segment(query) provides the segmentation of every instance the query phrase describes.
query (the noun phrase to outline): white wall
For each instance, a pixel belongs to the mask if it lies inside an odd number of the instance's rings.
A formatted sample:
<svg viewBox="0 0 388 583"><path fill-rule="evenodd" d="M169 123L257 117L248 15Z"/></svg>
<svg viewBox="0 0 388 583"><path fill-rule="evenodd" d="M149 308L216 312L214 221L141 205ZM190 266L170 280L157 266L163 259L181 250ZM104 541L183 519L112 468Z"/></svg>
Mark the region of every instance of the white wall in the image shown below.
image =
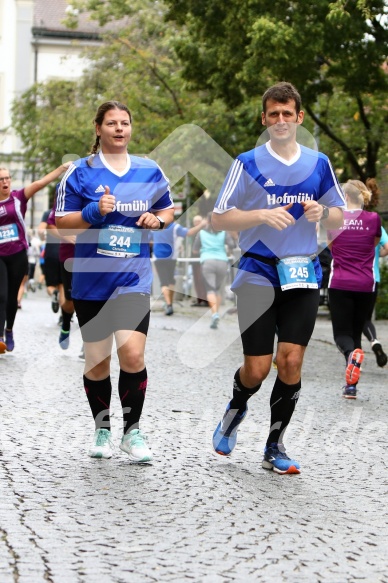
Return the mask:
<svg viewBox="0 0 388 583"><path fill-rule="evenodd" d="M34 9L34 0L0 0L0 154L12 155L13 160L17 155L22 153L20 141L10 126L11 122L11 108L13 100L19 96L35 82L43 82L50 79L74 79L82 75L83 70L87 67L87 60L80 55L85 45L99 45L97 42L80 41L69 39L33 39L32 33ZM45 191L37 194L29 204L29 210L26 216L26 221L29 226L31 222L31 209L34 208L33 219L34 226L40 222L41 215L48 205L48 197ZM31 181L31 177L24 174L22 165L15 162L10 162L13 179L12 188L20 188Z"/></svg>

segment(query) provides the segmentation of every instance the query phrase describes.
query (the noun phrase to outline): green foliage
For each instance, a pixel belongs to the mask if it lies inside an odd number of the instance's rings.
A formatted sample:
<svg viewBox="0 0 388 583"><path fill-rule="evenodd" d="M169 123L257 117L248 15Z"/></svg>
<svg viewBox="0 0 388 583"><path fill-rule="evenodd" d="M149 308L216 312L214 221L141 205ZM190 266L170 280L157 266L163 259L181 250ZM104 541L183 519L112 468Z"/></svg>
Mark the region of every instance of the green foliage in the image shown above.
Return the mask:
<svg viewBox="0 0 388 583"><path fill-rule="evenodd" d="M94 138L93 120L97 107L104 101L115 99L128 105L133 115L133 135L130 150L133 154L148 155L178 127L184 124L197 124L232 155L253 145L246 130L258 122L258 110L245 103L235 110L230 110L222 100L216 99L210 102L203 91L191 91L181 74L181 67L172 48L173 42L179 32L175 26L161 18L155 18L155 12L149 7L155 3L143 3L143 9L132 15L126 26L104 36L104 43L98 48L94 47L86 53L90 63L82 78L76 81L51 81L33 87L14 102L12 124L23 141L26 166L40 172L44 172L61 163L63 156L82 157L88 154ZM204 187L193 179L194 190L200 195ZM95 2L96 8L105 10L106 6ZM187 147L193 145L182 143L182 151Z"/></svg>
<svg viewBox="0 0 388 583"><path fill-rule="evenodd" d="M220 0L72 0L67 24L75 27L81 14L86 11L103 26L112 20L116 22L114 32L104 35L104 44L85 53L92 62L79 81L52 81L32 88L14 103L12 122L23 142L28 165L44 172L59 164L65 154L86 155L94 138L92 121L98 105L107 100L116 99L124 102L130 107L134 119L132 153L148 154L182 124L196 123L232 156L254 147L261 129L260 96L269 85L281 79L293 81L301 92L307 113L305 127L319 139L319 148L330 156L342 178L375 176L388 162L386 92L388 79L381 66L386 54L387 32L381 15L384 9L384 0L317 0L313 6L300 1L231 0L226 4Z"/></svg>
<svg viewBox="0 0 388 583"><path fill-rule="evenodd" d="M365 180L368 176L375 176L378 170L377 161L383 155L382 164L387 163L388 141L385 129L388 119L385 103L388 86L388 77L383 68L387 55L388 32L385 0L318 0L312 4L296 0L275 0L269 3L264 0L231 0L226 4L220 0L164 0L169 7L168 17L186 27L186 33L176 38L175 47L183 65L183 74L192 87L202 88L234 107L262 93L268 85L280 80L287 80L295 84L302 94L305 109L332 147L342 150L342 165L345 174ZM342 115L344 111L344 97L348 106L344 124Z"/></svg>
<svg viewBox="0 0 388 583"><path fill-rule="evenodd" d="M92 121L94 113L94 104L84 100L79 88L75 82L67 81L51 81L46 84L35 85L23 94L21 98L15 101L12 108L12 124L25 146L23 151L26 169L34 170L43 175L47 173L67 159L74 158L89 150L93 137L93 130Z"/></svg>
<svg viewBox="0 0 388 583"><path fill-rule="evenodd" d="M376 320L384 319L388 319L388 265L386 261L380 269L380 281L378 295L376 303L375 314Z"/></svg>

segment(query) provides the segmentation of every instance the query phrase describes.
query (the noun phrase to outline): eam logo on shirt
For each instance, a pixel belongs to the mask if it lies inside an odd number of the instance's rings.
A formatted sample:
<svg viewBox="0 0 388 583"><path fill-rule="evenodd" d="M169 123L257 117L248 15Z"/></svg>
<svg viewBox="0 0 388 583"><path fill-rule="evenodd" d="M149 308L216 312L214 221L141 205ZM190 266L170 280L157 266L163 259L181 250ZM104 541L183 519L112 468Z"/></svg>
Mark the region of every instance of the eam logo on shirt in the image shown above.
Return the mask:
<svg viewBox="0 0 388 583"><path fill-rule="evenodd" d="M7 213L7 211L5 205L1 205L0 208L0 216L6 215Z"/></svg>

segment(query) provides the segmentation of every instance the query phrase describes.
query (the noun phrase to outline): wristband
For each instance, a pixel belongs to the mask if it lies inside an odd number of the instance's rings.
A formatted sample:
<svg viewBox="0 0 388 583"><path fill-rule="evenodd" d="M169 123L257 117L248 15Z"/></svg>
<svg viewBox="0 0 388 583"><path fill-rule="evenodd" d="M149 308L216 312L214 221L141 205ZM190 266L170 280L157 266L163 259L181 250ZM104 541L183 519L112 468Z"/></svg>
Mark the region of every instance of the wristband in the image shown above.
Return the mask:
<svg viewBox="0 0 388 583"><path fill-rule="evenodd" d="M99 209L98 202L92 202L82 209L81 215L83 220L88 223L92 225L98 225L105 221L106 216L101 215Z"/></svg>

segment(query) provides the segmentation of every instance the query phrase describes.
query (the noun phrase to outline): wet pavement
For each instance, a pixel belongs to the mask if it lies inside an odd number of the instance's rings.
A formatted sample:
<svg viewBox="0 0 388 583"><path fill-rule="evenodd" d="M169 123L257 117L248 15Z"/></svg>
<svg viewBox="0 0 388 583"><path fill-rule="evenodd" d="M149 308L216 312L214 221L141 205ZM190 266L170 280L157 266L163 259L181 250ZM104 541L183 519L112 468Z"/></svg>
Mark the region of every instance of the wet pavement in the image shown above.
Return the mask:
<svg viewBox="0 0 388 583"><path fill-rule="evenodd" d="M341 398L344 370L343 358L333 344L330 319L322 308L304 363L301 397L285 439L288 453L301 463L301 475L279 476L261 468L262 453L269 425L269 399L276 372L274 368L258 393L250 401L249 414L242 425L236 450L229 459L216 455L211 448L211 436L231 395L233 373L241 363L241 348L233 305L228 300L218 330L211 330L208 309L190 307L191 299L176 304L174 316L165 317L160 300L154 302L146 353L149 382L142 426L154 455L153 464L135 466L118 447L121 435L121 414L117 391L118 365L116 356L112 362L114 456L109 460L90 459L86 454L95 429L82 385L83 364L78 357L82 343L78 326L74 323L69 351L62 351L58 344L58 317L51 312L49 299L42 290L26 298L15 322L15 352L0 356L1 393L0 402L1 433L0 450L0 583L209 582L388 582L387 466L388 368L378 369L367 340L358 400L350 401ZM388 349L388 321L377 321L379 339Z"/></svg>

